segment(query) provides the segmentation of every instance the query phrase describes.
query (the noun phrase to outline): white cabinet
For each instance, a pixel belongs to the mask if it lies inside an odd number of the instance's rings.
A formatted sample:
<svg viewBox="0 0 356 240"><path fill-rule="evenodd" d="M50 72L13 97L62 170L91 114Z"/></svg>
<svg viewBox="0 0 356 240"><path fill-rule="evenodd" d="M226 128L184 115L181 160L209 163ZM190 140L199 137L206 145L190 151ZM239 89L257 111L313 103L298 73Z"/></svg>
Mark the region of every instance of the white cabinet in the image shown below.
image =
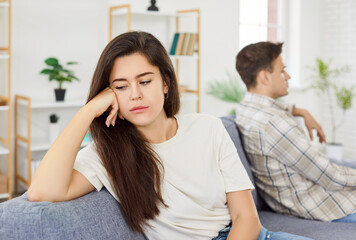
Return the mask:
<svg viewBox="0 0 356 240"><path fill-rule="evenodd" d="M109 40L122 33L129 31L143 31L151 33L161 41L169 54L173 40L174 34L186 32L197 34L197 40L193 55L170 55L175 67L177 78L180 86L182 108L188 103L195 103L194 112L200 112L200 10L198 9L185 10L168 13L157 11L159 12L149 11L135 11L131 9L131 5L127 5L113 6L109 8ZM190 109L186 112L192 112L191 107Z"/></svg>

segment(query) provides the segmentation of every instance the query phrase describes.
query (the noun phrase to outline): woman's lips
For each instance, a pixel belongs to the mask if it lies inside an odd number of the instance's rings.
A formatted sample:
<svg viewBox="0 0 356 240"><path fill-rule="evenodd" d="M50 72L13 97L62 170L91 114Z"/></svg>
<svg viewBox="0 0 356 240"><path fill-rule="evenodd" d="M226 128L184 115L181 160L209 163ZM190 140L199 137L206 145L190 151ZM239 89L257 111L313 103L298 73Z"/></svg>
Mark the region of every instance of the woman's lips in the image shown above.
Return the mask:
<svg viewBox="0 0 356 240"><path fill-rule="evenodd" d="M130 109L130 112L136 113L140 113L145 111L145 110L149 108L146 106L136 106L138 107L134 107Z"/></svg>

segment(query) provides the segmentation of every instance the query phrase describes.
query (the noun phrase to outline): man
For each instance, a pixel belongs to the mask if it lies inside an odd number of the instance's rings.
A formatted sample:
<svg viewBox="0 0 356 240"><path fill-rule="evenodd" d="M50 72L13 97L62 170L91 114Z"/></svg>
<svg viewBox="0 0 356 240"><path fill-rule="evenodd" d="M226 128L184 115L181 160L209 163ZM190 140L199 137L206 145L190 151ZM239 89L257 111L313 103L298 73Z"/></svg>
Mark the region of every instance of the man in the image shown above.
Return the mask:
<svg viewBox="0 0 356 240"><path fill-rule="evenodd" d="M283 43L262 42L249 45L240 51L236 58L236 68L247 87L248 91L236 110L236 121L242 134L244 147L251 162L251 166L259 192L270 207L277 212L288 214L307 219L312 219L326 221L347 221L356 222L356 169L340 166L331 162L311 144L310 140L303 130L298 124L294 116L299 116L303 117L311 139L313 139L313 129L316 129L320 143L325 142L325 136L321 127L308 111L286 104L276 99L288 94L288 81L290 77L286 71L281 54Z"/></svg>

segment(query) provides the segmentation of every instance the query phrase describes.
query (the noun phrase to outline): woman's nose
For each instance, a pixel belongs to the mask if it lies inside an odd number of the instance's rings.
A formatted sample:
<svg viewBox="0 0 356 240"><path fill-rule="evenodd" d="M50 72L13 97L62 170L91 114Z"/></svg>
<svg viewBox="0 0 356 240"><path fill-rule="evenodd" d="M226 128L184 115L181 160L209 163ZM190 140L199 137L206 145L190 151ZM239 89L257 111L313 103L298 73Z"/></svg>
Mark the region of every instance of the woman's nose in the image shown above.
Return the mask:
<svg viewBox="0 0 356 240"><path fill-rule="evenodd" d="M138 86L134 86L133 88L132 86L131 99L133 100L137 100L142 98L142 93L139 87Z"/></svg>

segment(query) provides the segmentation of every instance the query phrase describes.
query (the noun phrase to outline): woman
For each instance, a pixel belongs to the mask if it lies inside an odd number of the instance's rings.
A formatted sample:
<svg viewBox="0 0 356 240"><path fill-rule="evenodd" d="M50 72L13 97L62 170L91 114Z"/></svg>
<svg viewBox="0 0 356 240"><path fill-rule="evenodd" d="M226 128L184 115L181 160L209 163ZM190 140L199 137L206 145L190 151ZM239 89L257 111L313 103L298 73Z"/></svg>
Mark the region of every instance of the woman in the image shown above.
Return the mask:
<svg viewBox="0 0 356 240"><path fill-rule="evenodd" d="M229 239L254 239L267 237L267 231L261 227L250 191L253 187L239 159L235 148L220 120L209 116L195 114L176 116L180 106L177 82L172 64L164 48L158 40L150 34L142 32L129 32L121 35L112 40L103 51L94 74L87 103L74 117L46 154L35 174L28 192L29 201L65 201L79 197L95 189L99 191L104 186L121 204L126 221L132 229L144 234L150 239L212 239L232 221L231 227L220 233L219 239L229 231ZM81 143L89 127L93 142L77 154Z"/></svg>

